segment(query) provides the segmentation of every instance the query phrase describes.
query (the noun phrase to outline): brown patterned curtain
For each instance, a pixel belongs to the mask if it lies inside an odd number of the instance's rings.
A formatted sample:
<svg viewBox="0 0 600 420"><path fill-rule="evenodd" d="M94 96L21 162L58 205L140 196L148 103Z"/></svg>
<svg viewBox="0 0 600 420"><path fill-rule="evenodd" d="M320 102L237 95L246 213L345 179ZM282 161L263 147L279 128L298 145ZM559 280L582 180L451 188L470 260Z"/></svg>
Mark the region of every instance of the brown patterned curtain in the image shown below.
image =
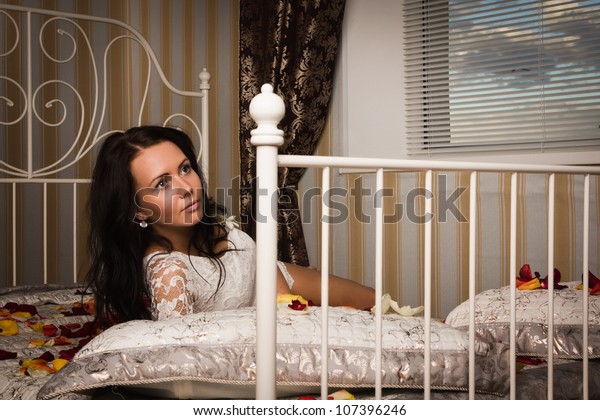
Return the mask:
<svg viewBox="0 0 600 420"><path fill-rule="evenodd" d="M279 149L279 154L313 154L325 124L332 91L333 79L345 5L345 0L240 0L240 151L241 155L240 200L240 213L243 229L255 238L254 196L255 192L255 151L250 142L250 131L256 127L248 112L250 101L257 94L264 83L272 84L276 93L283 97L286 105L286 113L280 125L285 134L284 145ZM298 184L305 170L301 168L279 168L279 260L307 266L309 264L298 206Z"/></svg>

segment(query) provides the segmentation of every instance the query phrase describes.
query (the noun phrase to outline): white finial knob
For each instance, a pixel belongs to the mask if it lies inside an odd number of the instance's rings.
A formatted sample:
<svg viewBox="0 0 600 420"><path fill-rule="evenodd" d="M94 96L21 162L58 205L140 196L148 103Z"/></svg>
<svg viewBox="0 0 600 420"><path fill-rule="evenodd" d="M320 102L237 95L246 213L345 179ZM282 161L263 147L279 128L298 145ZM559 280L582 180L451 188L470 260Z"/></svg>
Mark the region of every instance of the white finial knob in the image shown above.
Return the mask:
<svg viewBox="0 0 600 420"><path fill-rule="evenodd" d="M208 89L211 87L210 86L209 82L211 78L211 74L208 72L206 68L203 68L203 69L199 74L200 85L199 86L200 89Z"/></svg>
<svg viewBox="0 0 600 420"><path fill-rule="evenodd" d="M249 111L251 116L257 124L257 128L251 131L252 137L251 142L255 145L263 144L278 145L283 145L283 131L276 127L285 114L285 105L283 99L273 92L273 87L269 84L264 84L261 88L261 93L255 96L251 101Z"/></svg>

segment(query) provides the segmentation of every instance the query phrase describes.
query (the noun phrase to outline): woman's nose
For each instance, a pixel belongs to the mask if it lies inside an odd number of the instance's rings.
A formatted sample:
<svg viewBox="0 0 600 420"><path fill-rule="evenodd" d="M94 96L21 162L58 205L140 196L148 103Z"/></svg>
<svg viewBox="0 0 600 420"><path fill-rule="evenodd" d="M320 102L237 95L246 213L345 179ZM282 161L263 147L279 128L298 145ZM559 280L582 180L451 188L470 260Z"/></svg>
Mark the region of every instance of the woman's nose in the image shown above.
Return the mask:
<svg viewBox="0 0 600 420"><path fill-rule="evenodd" d="M179 193L183 196L187 195L192 193L192 187L190 183L186 182L187 181L180 177L175 177L175 184L174 186Z"/></svg>

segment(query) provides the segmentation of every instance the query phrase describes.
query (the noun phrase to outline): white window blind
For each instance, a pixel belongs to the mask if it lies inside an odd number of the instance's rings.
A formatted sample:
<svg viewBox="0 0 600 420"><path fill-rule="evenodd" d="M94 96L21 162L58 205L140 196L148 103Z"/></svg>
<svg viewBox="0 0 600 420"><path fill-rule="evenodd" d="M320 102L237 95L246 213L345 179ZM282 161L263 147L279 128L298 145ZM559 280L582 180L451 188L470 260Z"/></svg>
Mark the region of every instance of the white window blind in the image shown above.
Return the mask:
<svg viewBox="0 0 600 420"><path fill-rule="evenodd" d="M407 155L414 156L449 154L484 153L562 150L600 150L600 0L581 1L485 0L404 0L404 46L406 93Z"/></svg>

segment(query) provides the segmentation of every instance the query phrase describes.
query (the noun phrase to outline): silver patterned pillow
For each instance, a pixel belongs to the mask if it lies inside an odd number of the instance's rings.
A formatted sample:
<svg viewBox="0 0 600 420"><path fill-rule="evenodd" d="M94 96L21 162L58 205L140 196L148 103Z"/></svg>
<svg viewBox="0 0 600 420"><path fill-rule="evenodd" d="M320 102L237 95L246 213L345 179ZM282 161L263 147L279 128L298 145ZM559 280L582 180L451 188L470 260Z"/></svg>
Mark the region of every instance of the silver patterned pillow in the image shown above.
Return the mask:
<svg viewBox="0 0 600 420"><path fill-rule="evenodd" d="M547 357L548 315L548 291L543 288L533 290L516 290L516 350L518 355L540 357ZM581 359L583 354L583 292L577 289L578 282L560 283L568 287L554 291L554 328L553 351L556 358ZM510 287L487 290L475 296L475 317L476 329L483 339L508 344L510 335L509 329L510 321ZM588 323L589 329L588 354L590 358L600 358L600 296L591 295L589 299ZM446 319L448 325L468 331L469 319L469 301L465 301L455 308Z"/></svg>
<svg viewBox="0 0 600 420"><path fill-rule="evenodd" d="M253 398L255 381L255 355L256 313L254 307L227 311L200 313L163 321L133 321L112 327L92 340L59 372L39 391L38 398L49 399L71 392L83 392L108 386L126 386L145 393L174 398ZM321 358L321 308L311 306L307 312L300 314L278 310L277 333L278 340L276 372L279 398L320 390ZM328 358L329 384L331 388L369 388L375 384L374 342L375 318L370 312L346 308L329 308L329 339ZM383 315L383 387L391 388L423 389L424 332L423 318ZM468 390L468 334L432 320L431 389ZM477 347L476 370L476 390L501 395L508 390L507 347L479 342Z"/></svg>

